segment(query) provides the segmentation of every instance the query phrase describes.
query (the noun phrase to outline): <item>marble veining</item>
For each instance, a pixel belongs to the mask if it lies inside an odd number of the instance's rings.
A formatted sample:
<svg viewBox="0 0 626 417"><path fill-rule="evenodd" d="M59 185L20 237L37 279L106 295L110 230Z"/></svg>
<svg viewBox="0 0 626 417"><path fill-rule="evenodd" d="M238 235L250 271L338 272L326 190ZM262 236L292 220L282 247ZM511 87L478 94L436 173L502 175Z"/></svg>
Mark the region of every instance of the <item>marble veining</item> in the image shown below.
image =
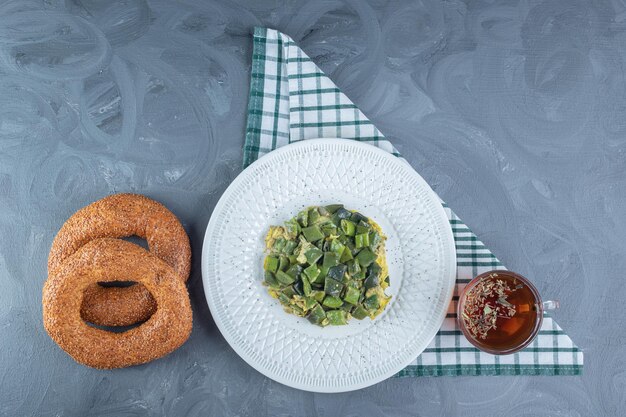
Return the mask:
<svg viewBox="0 0 626 417"><path fill-rule="evenodd" d="M201 416L407 416L411 415L526 416L618 416L626 410L626 349L623 272L626 267L626 7L623 0L384 1L132 0L109 2L90 0L0 0L0 415L5 416ZM555 318L585 352L585 369L582 377L485 377L393 379L364 390L338 395L305 394L268 380L248 366L229 348L212 321L202 290L199 259L205 226L220 195L240 170L250 72L251 28L259 24L289 33L383 132L422 175L507 266L531 278L546 297L562 300ZM194 313L194 331L188 343L167 358L140 367L102 372L77 365L50 340L42 326L40 301L50 243L61 224L73 211L104 195L123 191L139 192L162 201L180 217L191 237L194 260L189 286Z"/></svg>

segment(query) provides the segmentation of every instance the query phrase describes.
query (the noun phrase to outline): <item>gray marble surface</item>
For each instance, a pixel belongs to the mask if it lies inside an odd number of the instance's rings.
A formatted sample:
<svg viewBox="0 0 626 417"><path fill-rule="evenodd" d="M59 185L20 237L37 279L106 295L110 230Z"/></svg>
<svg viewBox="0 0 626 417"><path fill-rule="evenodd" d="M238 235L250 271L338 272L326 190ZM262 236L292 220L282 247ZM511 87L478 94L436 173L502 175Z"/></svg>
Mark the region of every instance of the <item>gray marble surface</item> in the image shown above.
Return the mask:
<svg viewBox="0 0 626 417"><path fill-rule="evenodd" d="M626 4L622 1L527 0L515 1L257 1L115 1L0 1L0 416L159 416L407 416L460 415L477 416L617 416L626 413L626 326L624 278L626 260ZM230 349L213 323L203 295L199 262L203 234L212 210L227 185L240 172L248 88L251 45L250 28L265 24L290 34L383 131L433 187L509 267L532 278L546 297L561 299L562 309L553 315L585 353L585 371L582 377L481 377L393 379L361 391L337 395L319 395L292 390L259 375ZM164 359L129 369L99 372L76 364L51 341L42 327L41 294L50 242L65 219L77 209L106 194L125 191L142 193L162 201L181 218L192 240L194 263L189 285L194 313L194 331L186 345Z"/></svg>

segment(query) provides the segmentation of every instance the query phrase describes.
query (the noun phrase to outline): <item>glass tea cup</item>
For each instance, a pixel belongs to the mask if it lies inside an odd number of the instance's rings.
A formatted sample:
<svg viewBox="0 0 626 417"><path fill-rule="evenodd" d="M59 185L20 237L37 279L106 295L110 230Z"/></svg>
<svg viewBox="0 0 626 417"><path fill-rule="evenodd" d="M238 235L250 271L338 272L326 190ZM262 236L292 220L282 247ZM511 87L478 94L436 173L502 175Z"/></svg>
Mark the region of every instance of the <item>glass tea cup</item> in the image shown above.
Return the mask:
<svg viewBox="0 0 626 417"><path fill-rule="evenodd" d="M536 288L528 279L514 272L503 270L494 270L479 275L469 282L460 294L457 306L457 322L462 332L471 344L481 350L491 354L502 355L515 353L529 345L536 337L542 324L544 311L559 308L559 301L549 301L543 302Z"/></svg>

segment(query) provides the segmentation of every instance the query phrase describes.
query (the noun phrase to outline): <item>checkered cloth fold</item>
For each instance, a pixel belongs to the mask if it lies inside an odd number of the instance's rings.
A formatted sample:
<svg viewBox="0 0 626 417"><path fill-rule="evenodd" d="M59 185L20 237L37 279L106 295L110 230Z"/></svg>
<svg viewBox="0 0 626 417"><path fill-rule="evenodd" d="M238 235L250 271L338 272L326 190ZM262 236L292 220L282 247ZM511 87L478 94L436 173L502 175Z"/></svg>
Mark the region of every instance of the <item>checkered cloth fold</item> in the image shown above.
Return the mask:
<svg viewBox="0 0 626 417"><path fill-rule="evenodd" d="M293 142L313 138L344 138L368 142L399 157L397 150L363 114L288 36L273 29L255 28L248 116L244 156L245 167L266 153ZM516 354L501 356L490 355L474 348L462 335L456 324L455 310L459 292L471 278L483 272L504 267L491 252L452 211L446 204L442 202L450 221L457 249L457 280L453 299L442 327L426 350L396 376L488 375L573 375L582 373L583 354L552 318L546 314L539 335L530 346Z"/></svg>

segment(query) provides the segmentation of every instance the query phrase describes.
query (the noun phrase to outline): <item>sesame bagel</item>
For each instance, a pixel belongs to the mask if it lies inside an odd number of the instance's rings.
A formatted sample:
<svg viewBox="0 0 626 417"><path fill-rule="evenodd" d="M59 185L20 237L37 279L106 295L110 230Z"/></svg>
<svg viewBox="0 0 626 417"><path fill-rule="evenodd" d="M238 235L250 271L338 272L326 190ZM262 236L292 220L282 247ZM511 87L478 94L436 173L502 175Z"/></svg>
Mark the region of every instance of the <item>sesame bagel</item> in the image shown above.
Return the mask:
<svg viewBox="0 0 626 417"><path fill-rule="evenodd" d="M53 241L48 260L48 273L52 273L83 246L94 239L103 238L121 238L135 235L147 241L150 252L171 266L181 282L185 282L189 276L191 264L191 251L188 236L176 216L163 205L142 195L132 194L114 194L97 201L79 210L66 221ZM146 320L154 313L156 305L155 300L140 283L129 287L102 287L95 282L86 290L81 311L82 317L92 323L105 326L128 326ZM110 281L105 274L101 281Z"/></svg>
<svg viewBox="0 0 626 417"><path fill-rule="evenodd" d="M189 337L192 327L192 313L188 294L184 283L173 268L155 255L132 243L117 239L104 238L90 241L78 249L50 274L43 288L43 315L44 327L52 339L77 362L94 368L105 369L125 367L145 363L163 356L181 346ZM129 280L139 282L151 294L157 305L156 311L145 323L122 333L101 330L86 324L81 315L81 306L85 290L96 283L103 281L124 281Z"/></svg>

